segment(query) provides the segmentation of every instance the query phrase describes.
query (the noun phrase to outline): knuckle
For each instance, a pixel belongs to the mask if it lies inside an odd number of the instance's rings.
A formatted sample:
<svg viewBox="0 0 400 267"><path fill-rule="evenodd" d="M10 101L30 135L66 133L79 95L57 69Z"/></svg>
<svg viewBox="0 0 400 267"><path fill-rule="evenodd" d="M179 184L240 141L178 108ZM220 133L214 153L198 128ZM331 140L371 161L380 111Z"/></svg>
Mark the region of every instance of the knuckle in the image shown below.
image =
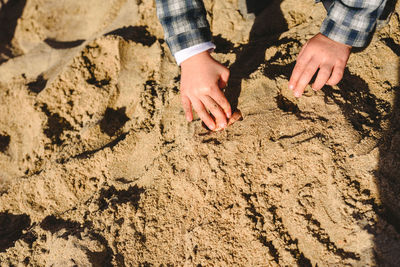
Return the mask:
<svg viewBox="0 0 400 267"><path fill-rule="evenodd" d="M299 58L298 58L297 62L296 60L295 70L300 70L304 68L305 68L306 64L304 63L306 63L304 59L303 58L303 57Z"/></svg>
<svg viewBox="0 0 400 267"><path fill-rule="evenodd" d="M345 59L339 58L336 60L336 65L340 66L344 68L344 66L345 66L347 61Z"/></svg>
<svg viewBox="0 0 400 267"><path fill-rule="evenodd" d="M183 105L183 109L187 112L191 111L191 108L189 104L188 103L184 103Z"/></svg>
<svg viewBox="0 0 400 267"><path fill-rule="evenodd" d="M338 79L338 81L342 79L344 72L340 70L338 70L337 72L336 70L335 77L337 81Z"/></svg>
<svg viewBox="0 0 400 267"><path fill-rule="evenodd" d="M222 103L222 108L226 111L230 111L231 108L229 103L227 101Z"/></svg>
<svg viewBox="0 0 400 267"><path fill-rule="evenodd" d="M322 62L320 69L320 71L331 72L332 72L332 70L334 66L334 65L330 63L332 62Z"/></svg>
<svg viewBox="0 0 400 267"><path fill-rule="evenodd" d="M183 105L187 105L188 100L187 97L181 94L181 102Z"/></svg>
<svg viewBox="0 0 400 267"><path fill-rule="evenodd" d="M219 108L217 104L212 104L208 107L210 111L212 111L213 114L218 112L219 110Z"/></svg>
<svg viewBox="0 0 400 267"><path fill-rule="evenodd" d="M202 121L206 122L207 120L208 122L208 117L205 111L201 109L196 109L198 110L195 110L198 115Z"/></svg>
<svg viewBox="0 0 400 267"><path fill-rule="evenodd" d="M189 96L189 89L188 91L186 87L181 87L180 90L180 94L182 99Z"/></svg>
<svg viewBox="0 0 400 267"><path fill-rule="evenodd" d="M216 109L213 113L214 117L215 117L219 120L223 120L225 119L225 115L223 113L220 109Z"/></svg>
<svg viewBox="0 0 400 267"><path fill-rule="evenodd" d="M318 78L316 79L326 80L324 81L328 80L330 75L331 75L331 71L327 69L322 69L320 70L319 70L318 74Z"/></svg>
<svg viewBox="0 0 400 267"><path fill-rule="evenodd" d="M324 85L326 81L321 81L319 82L315 82L312 87L314 90L320 90Z"/></svg>
<svg viewBox="0 0 400 267"><path fill-rule="evenodd" d="M309 76L310 78L314 75L315 71L312 69L309 68L305 70L303 75L304 79L308 79Z"/></svg>
<svg viewBox="0 0 400 267"><path fill-rule="evenodd" d="M231 75L230 74L230 70L228 68L224 68L224 74L227 76Z"/></svg>
<svg viewBox="0 0 400 267"><path fill-rule="evenodd" d="M201 116L199 115L201 119L205 124L210 126L211 125L213 124L213 121L210 116L204 114Z"/></svg>
<svg viewBox="0 0 400 267"><path fill-rule="evenodd" d="M332 77L332 78L330 82L331 85L336 85L340 82L341 78L340 76L336 76Z"/></svg>
<svg viewBox="0 0 400 267"><path fill-rule="evenodd" d="M212 91L210 86L204 86L202 87L197 90L196 91L197 95L207 95L211 93L211 91Z"/></svg>
<svg viewBox="0 0 400 267"><path fill-rule="evenodd" d="M338 84L339 81L335 79L331 81L330 84L331 85L333 86Z"/></svg>
<svg viewBox="0 0 400 267"><path fill-rule="evenodd" d="M186 110L188 109L188 105L187 102L182 100L181 102L182 104L183 109Z"/></svg>

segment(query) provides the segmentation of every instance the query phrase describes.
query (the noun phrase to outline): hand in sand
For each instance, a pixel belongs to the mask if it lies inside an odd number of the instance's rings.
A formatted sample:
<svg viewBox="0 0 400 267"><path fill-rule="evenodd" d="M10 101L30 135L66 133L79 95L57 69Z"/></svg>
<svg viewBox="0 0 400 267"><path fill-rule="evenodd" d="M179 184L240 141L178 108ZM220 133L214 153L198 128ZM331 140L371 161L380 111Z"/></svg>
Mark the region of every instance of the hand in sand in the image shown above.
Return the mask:
<svg viewBox="0 0 400 267"><path fill-rule="evenodd" d="M229 126L233 124L238 121L242 121L243 119L243 117L241 111L238 109L236 109L232 114L227 123L227 126ZM222 128L216 127L213 131L215 132L219 131L224 129ZM210 130L203 122L202 125L205 129Z"/></svg>
<svg viewBox="0 0 400 267"><path fill-rule="evenodd" d="M231 116L231 107L221 89L225 87L229 78L229 70L225 67L216 61L210 56L209 52L205 51L187 59L181 63L181 89L180 87L182 104L188 121L192 121L193 119L192 107L197 113L201 120L206 124L209 129L213 130L227 127L227 121Z"/></svg>
<svg viewBox="0 0 400 267"><path fill-rule="evenodd" d="M319 33L309 40L303 47L298 56L297 61L291 76L289 83L289 89L293 90L295 96L300 97L303 93L305 88L309 83L313 76L318 70L318 74L311 88L316 91L321 89L325 84L330 85L336 85L342 78L346 64L350 54L351 46L346 45L332 40L325 36Z"/></svg>

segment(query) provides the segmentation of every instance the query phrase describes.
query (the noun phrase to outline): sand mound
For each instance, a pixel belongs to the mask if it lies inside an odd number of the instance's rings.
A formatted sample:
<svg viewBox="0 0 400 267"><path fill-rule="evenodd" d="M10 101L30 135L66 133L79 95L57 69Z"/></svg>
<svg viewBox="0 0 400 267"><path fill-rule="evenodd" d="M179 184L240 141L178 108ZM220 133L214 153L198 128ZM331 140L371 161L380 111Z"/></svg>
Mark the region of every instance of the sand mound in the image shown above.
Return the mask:
<svg viewBox="0 0 400 267"><path fill-rule="evenodd" d="M208 133L198 121L186 124L179 100L179 71L162 38L162 30L156 19L154 1L93 1L7 0L0 2L0 171L0 266L19 265L38 266L194 266L224 265L263 266L399 265L400 235L400 206L399 53L400 41L398 4L387 26L380 28L368 48L351 56L343 81L338 86L325 88L319 92L308 90L302 99L295 99L286 88L298 52L305 41L317 32L325 13L322 5L291 0L276 1L256 16L246 14L242 1L205 1L217 48L213 56L231 68L231 79L226 93L232 104L242 111L244 119L222 132Z"/></svg>

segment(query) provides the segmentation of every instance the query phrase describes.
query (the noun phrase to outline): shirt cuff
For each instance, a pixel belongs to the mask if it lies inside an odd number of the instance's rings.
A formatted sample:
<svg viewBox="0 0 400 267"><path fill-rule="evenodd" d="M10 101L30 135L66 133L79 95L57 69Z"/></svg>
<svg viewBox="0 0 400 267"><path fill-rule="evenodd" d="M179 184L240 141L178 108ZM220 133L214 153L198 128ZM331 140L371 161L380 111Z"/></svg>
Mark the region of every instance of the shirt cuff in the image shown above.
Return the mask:
<svg viewBox="0 0 400 267"><path fill-rule="evenodd" d="M327 37L337 42L345 44L354 47L365 47L369 42L372 36L373 32L365 32L352 29L343 25L336 23L333 19L326 18L323 22L321 26L320 32Z"/></svg>
<svg viewBox="0 0 400 267"><path fill-rule="evenodd" d="M198 44L181 50L175 53L174 56L178 65L179 65L184 61L189 58L195 55L205 51L212 51L217 47L211 42L205 42Z"/></svg>

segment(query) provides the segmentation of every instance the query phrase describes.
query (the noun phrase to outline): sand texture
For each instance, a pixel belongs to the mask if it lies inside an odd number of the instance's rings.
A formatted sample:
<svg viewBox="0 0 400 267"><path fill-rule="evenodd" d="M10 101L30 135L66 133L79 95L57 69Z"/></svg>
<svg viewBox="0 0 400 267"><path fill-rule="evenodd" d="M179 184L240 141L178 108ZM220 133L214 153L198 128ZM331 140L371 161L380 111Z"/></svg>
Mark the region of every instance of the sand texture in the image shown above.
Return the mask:
<svg viewBox="0 0 400 267"><path fill-rule="evenodd" d="M311 1L286 0L273 2L257 16L246 13L245 1L229 0L205 1L217 49L212 55L231 69L231 79L225 92L233 106L240 109L244 118L223 131L209 133L197 118L193 123L186 123L179 96L179 70L165 43L152 0L67 1L45 0L0 0L0 266L390 266L400 266L400 89L399 85L400 29L400 4L390 3L393 13L385 27L379 27L368 48L352 53L341 84L316 92L308 88L303 98L296 99L286 87L300 47L317 32L326 13L322 5Z"/></svg>

